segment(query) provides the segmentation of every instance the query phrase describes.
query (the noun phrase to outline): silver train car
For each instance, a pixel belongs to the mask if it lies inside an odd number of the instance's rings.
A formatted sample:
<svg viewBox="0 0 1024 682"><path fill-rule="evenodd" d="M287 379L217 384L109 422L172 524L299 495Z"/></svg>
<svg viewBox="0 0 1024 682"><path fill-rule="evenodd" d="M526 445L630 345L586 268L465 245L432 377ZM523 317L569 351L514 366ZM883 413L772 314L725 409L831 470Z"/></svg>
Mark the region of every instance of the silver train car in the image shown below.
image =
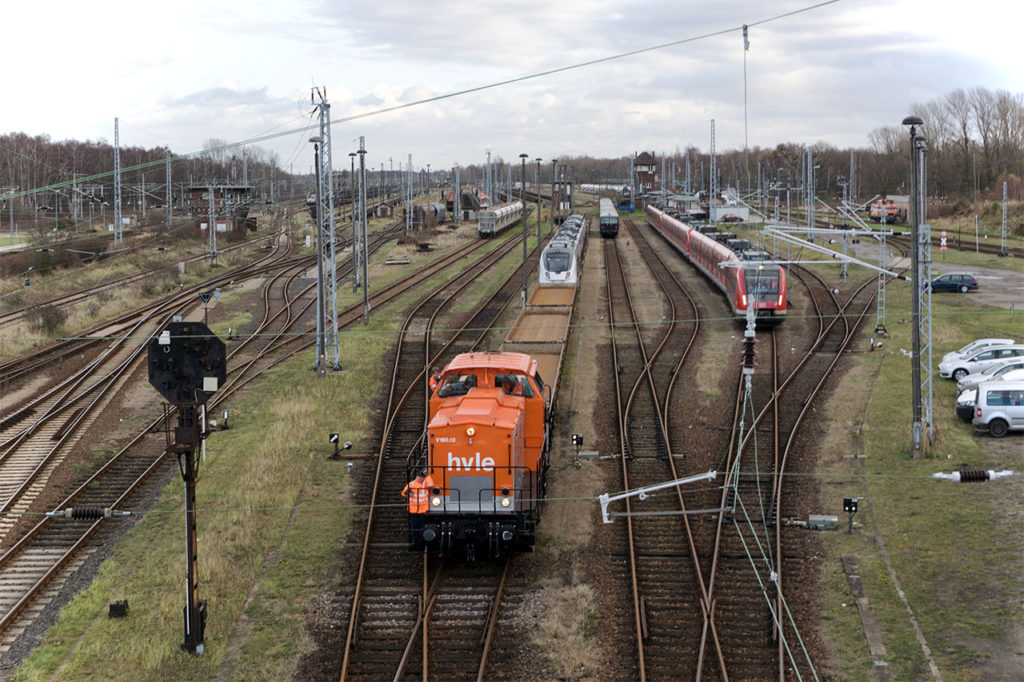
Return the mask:
<svg viewBox="0 0 1024 682"><path fill-rule="evenodd" d="M576 287L579 279L587 232L584 218L579 215L570 215L542 251L538 277L539 287Z"/></svg>
<svg viewBox="0 0 1024 682"><path fill-rule="evenodd" d="M488 238L499 234L522 219L523 211L522 202L516 201L477 212L478 222L478 233L481 238Z"/></svg>

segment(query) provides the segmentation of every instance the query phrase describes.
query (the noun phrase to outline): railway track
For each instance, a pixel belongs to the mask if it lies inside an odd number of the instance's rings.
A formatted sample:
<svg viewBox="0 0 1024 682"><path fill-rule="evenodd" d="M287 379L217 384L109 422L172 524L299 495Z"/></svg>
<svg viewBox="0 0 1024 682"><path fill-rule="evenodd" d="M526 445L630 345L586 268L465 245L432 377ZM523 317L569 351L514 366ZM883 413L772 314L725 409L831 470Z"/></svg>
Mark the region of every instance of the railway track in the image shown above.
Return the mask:
<svg viewBox="0 0 1024 682"><path fill-rule="evenodd" d="M502 598L498 583L485 578L491 569L475 563L461 569L444 560L432 561L425 554L420 560L408 550L406 505L388 503L386 495L396 496L407 481L409 468L418 461L425 426L427 388L424 381L428 368L460 352L476 348L505 307L518 300L521 270L515 271L473 311L465 315L450 335L438 332L433 328L442 310L452 305L455 297L520 243L520 235L512 235L500 248L482 258L418 302L404 322L394 359L380 448L372 481L364 482L365 498L358 500L367 509L365 519L357 519L353 525L360 534L358 569L342 606L347 625L340 671L340 679L399 679L417 672L441 679L468 679L486 668L489 644ZM459 645L450 639L457 634ZM486 585L480 584L482 570Z"/></svg>
<svg viewBox="0 0 1024 682"><path fill-rule="evenodd" d="M631 221L624 220L624 231L616 240L605 242L605 262L612 338L613 372L616 378L622 489L635 489L683 477L672 442L673 389L700 330L698 307L681 282L674 276L652 246ZM683 491L678 487L648 497L642 505L625 500L626 518L619 522L617 547L626 547L625 554L612 557L621 584L632 594L631 617L621 614L619 619L632 621L635 638L635 675L640 679L676 679L680 670L696 669L698 646L705 628L706 590ZM665 324L652 323L651 317L655 312L649 304L640 310L634 300L617 246L629 236L659 290Z"/></svg>
<svg viewBox="0 0 1024 682"><path fill-rule="evenodd" d="M971 239L966 239L950 236L947 240L949 249L961 252L973 252L991 255L1002 255L1002 246L989 240L973 243ZM886 238L889 243L896 243L908 250L911 242L910 237L901 235ZM1024 257L1024 248L1013 245L1009 243L1006 250L1006 255L1017 258ZM932 230L930 240L934 251L941 247L941 238ZM905 234L909 236L909 229Z"/></svg>
<svg viewBox="0 0 1024 682"><path fill-rule="evenodd" d="M32 309L44 306L66 308L80 302L89 300L102 293L140 283L156 275L177 270L179 259L173 263L149 268L109 280L99 282L86 288L75 290L46 300L0 312L0 328L20 319ZM223 254L255 247L258 248L269 240L266 235L222 247L218 253ZM209 258L205 253L186 257L180 261L187 263L201 262Z"/></svg>
<svg viewBox="0 0 1024 682"><path fill-rule="evenodd" d="M813 591L815 571L807 558L814 555L812 536L785 523L815 512L815 492L806 479L786 478L790 474L815 472L814 444L801 428L872 305L874 277L852 286L845 301L840 302L829 284L809 270L794 268L795 275L807 288L817 330L793 368L781 369L788 355L778 340L783 331L774 328L770 335L769 367L755 374L748 391L745 380L738 383L729 457L723 466L729 478L720 503L727 512L718 518L710 577L722 647L729 675L740 679L769 677L816 678L813 662L803 643L800 630L806 627L801 602Z"/></svg>
<svg viewBox="0 0 1024 682"><path fill-rule="evenodd" d="M149 302L138 307L96 324L72 338L65 339L0 363L0 385L12 386L28 377L60 367L64 362L87 352L93 352L127 330L141 317L184 300L194 301L199 292L251 276L280 267L287 267L293 263L311 258L289 259L290 240L279 234L277 240L287 243L289 248L281 248L279 244L265 253L257 252L258 257L252 263L230 270L200 285L164 297L154 302ZM84 292L77 292L71 296L80 301ZM121 281L120 286L131 286L132 280ZM7 415L0 423L1 429L12 415Z"/></svg>
<svg viewBox="0 0 1024 682"><path fill-rule="evenodd" d="M90 541L101 526L102 519L75 519L58 521L49 517L34 525L22 523L21 537L0 556L0 573L18 578L5 580L0 588L0 653L4 652L61 584L94 548ZM315 301L310 284L295 287L298 277L308 269L309 263L302 259L292 262L269 280L264 290L266 313L249 337L239 343L229 355L230 370L228 380L208 406L212 410L263 371L310 347L311 329L304 328L305 314ZM125 447L111 457L56 508L96 509L115 508L124 504L168 461L169 438L160 432L173 416L168 412L151 420ZM62 439L78 438L86 431L88 411L77 410L70 419L61 419L60 401L82 402L89 393L106 386L113 395L117 383L125 381L147 346L149 335L161 329L170 316L183 310L179 307L150 317L150 331L127 334L120 345L131 356L116 364L115 353L108 353L108 365L96 363L92 369L107 377L76 395L77 386L87 384L84 374L37 401L33 407L39 415L28 420L32 424L11 440L9 450L38 432L43 440L55 430L47 422L58 422ZM46 473L59 465L58 456L63 450L54 449L34 467L32 477L4 468L5 480L20 481L20 495L8 497L7 508L24 513L32 507L28 494L46 488ZM383 305L420 284L433 271L429 269L375 293L371 300L376 306ZM341 312L339 322L342 326L351 325L362 319L362 307L360 303ZM434 268L447 267L463 256L457 253L438 258ZM394 231L374 235L371 245L375 250L395 235Z"/></svg>
<svg viewBox="0 0 1024 682"><path fill-rule="evenodd" d="M771 348L760 348L759 368L753 375L749 394L740 370L741 346L730 340L734 359L723 372L726 382L737 386L730 429L722 431L729 441L702 453L688 446L686 432L666 419L677 410L667 410L662 438L632 438L629 433L641 425L624 419L621 425L625 489L644 485L634 471L663 457L662 442L667 443L668 462L683 461L683 470L654 472L654 483L714 469L727 473L728 486L698 490L684 496L693 516L681 515L683 495L650 496L642 508L673 516L635 517L636 527L617 530L641 546L658 547L658 535L672 538L676 545L639 553L639 559L619 556L618 582L634 593L629 605L620 599L617 621L634 623L638 666L622 674L665 679L677 678L680 670L690 670L697 679L813 678L816 672L799 636L807 623L807 602L815 587L814 537L788 523L816 512L816 487L806 479L786 480L785 473L814 473L814 445L801 427L872 304L874 277L848 287L842 303L823 280L802 271L798 276L808 289L806 317L817 321L817 331L801 343L803 332L792 320L779 329L757 335L763 346L767 336ZM606 264L615 345L622 343L614 372L619 380L620 409L641 407L640 394L627 387L646 384L647 395L662 395L672 373L650 361L642 350L652 339L650 332L625 336L619 311L630 307L612 281L619 267L609 255ZM655 590L647 592L642 574L644 563L664 562L666 577L652 580ZM657 635L666 634L667 659L673 663L661 666ZM624 222L629 239L639 241L632 226ZM664 523L670 532L648 531ZM666 291L666 298L682 299L679 293ZM634 517L640 506L626 510Z"/></svg>

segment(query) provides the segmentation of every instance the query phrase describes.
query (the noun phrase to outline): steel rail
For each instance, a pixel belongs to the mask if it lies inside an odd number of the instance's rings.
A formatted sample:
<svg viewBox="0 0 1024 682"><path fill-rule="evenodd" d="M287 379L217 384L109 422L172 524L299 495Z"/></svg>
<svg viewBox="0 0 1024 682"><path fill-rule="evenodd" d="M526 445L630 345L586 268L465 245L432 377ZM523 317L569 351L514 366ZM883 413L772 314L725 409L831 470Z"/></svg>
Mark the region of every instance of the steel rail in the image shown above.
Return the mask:
<svg viewBox="0 0 1024 682"><path fill-rule="evenodd" d="M341 680L345 680L352 657L352 646L354 642L358 616L361 607L362 595L369 567L368 562L381 481L383 477L388 435L393 428L401 408L409 398L415 388L422 380L426 370L421 371L408 385L400 397L398 394L401 351L401 341L409 332L409 327L417 311L430 300L431 295L427 294L406 317L399 335L399 351L394 358L386 403L385 420L383 427L380 447L377 455L364 531L359 563L356 574L354 591L351 603L340 676ZM521 235L514 235L503 244L510 248L520 242ZM474 252L493 242L480 240L468 252ZM458 259L464 258L467 254L467 250L458 252ZM488 260L489 253L481 260ZM461 272L454 277L463 276Z"/></svg>

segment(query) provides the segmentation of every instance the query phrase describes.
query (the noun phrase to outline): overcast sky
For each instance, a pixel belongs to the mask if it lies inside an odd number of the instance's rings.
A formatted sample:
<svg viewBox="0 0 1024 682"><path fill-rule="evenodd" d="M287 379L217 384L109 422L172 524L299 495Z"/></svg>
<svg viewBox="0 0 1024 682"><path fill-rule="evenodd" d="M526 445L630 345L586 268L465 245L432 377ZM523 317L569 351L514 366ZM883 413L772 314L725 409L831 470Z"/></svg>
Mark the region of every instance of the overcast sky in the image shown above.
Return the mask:
<svg viewBox="0 0 1024 682"><path fill-rule="evenodd" d="M771 147L782 141L865 146L872 128L899 123L912 104L928 101L961 86L1024 91L1024 71L1016 45L1023 9L1016 0L843 0L788 17L772 19L817 4L811 0L505 0L501 2L433 0L176 0L168 3L51 1L6 3L2 42L5 94L0 103L0 130L63 139L113 140L113 120L119 116L121 145L168 146L177 154L198 151L211 137L235 143L275 133L287 133L257 144L278 154L283 167L306 173L312 165L310 88L325 87L334 120L673 42L682 44L332 126L334 166L346 165L360 135L365 135L368 165L404 163L411 152L415 167L483 162L487 148L510 161L523 152L546 160L566 154L617 157L641 150L670 151L690 144L708 150L710 119L715 119L718 150L744 147L744 55L741 25L750 24L746 69L749 146Z"/></svg>

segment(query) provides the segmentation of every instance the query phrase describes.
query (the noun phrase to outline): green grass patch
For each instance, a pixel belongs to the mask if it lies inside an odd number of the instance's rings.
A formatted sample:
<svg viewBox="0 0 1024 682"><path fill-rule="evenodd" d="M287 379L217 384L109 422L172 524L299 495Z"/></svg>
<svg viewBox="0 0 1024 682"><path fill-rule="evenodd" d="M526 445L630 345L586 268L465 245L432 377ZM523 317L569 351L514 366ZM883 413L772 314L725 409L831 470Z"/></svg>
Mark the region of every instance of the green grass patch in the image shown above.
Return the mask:
<svg viewBox="0 0 1024 682"><path fill-rule="evenodd" d="M181 653L184 568L183 487L176 476L150 511L140 517L104 563L91 586L72 599L37 650L25 660L12 679L25 680L99 678L107 680L168 679L285 679L293 676L299 659L314 646L303 628L316 599L333 590L345 569L340 558L350 519L349 478L345 462L328 461L327 433L336 432L353 442L353 452L377 453L371 404L379 392L385 352L395 340L401 319L398 311L422 295L422 288L373 313L368 323L339 334L343 371L318 379L312 371L312 350L275 369L260 386L215 408L232 411L231 430L215 432L207 442L208 460L200 466L198 489L199 594L210 603L204 656ZM107 603L126 598L132 610L125 620L107 620ZM379 270L400 277L417 270L430 255L396 273L371 262L371 283ZM220 313L236 320L231 306L238 301L230 292L219 301ZM373 466L368 460L354 460L354 467Z"/></svg>
<svg viewBox="0 0 1024 682"><path fill-rule="evenodd" d="M210 604L205 656L195 657L181 653L184 561L183 550L183 498L180 480L170 483L153 509L142 517L105 562L92 586L73 600L47 636L43 647L24 662L15 679L44 679L56 674L70 678L139 679L214 678L233 643L233 631L252 592L253 599L245 613L251 636L237 659L232 677L275 679L286 678L302 650L302 618L309 607L309 599L330 586L338 572L332 571L350 515L346 505L348 477L344 463L325 461L327 430L336 430L354 441L357 452L373 446L365 437L371 417L365 396L375 391L385 337L345 334L342 340L346 371L315 380L310 370L311 354L296 359L280 369L257 391L232 401L232 429L212 434L198 484L199 530L199 592ZM133 610L123 622L104 617L107 602L127 598ZM274 643L272 656L265 655L269 643Z"/></svg>
<svg viewBox="0 0 1024 682"><path fill-rule="evenodd" d="M1006 657L1007 633L1021 626L1019 606L1024 600L1018 577L1024 536L1005 519L1019 518L1022 484L1015 479L979 485L955 484L930 478L936 471L952 471L964 463L971 468L1021 468L1020 452L1010 448L994 455L970 425L961 423L954 415L955 383L934 376L935 440L920 458L911 457L911 361L900 349L910 349L909 313L909 291L907 287L891 286L888 291L889 333L883 351L853 357L854 369L843 381L827 407L834 424L847 418L860 427L843 431L823 452L823 471L839 477L823 486L823 499L834 514L841 497L867 494L857 518L866 525L851 535L842 532L827 535L828 558L823 620L825 639L833 642L834 676L843 679L870 679L872 674L860 620L847 614L852 600L839 560L846 553L857 557L864 588L881 629L891 679L918 679L930 676L924 656L874 534L873 518L895 573L945 679L985 679L984 664L994 656ZM965 308L961 299L935 299L934 305L934 366L944 354L979 336L1020 336L1020 323L1005 310ZM862 462L838 456L849 453L866 455Z"/></svg>

